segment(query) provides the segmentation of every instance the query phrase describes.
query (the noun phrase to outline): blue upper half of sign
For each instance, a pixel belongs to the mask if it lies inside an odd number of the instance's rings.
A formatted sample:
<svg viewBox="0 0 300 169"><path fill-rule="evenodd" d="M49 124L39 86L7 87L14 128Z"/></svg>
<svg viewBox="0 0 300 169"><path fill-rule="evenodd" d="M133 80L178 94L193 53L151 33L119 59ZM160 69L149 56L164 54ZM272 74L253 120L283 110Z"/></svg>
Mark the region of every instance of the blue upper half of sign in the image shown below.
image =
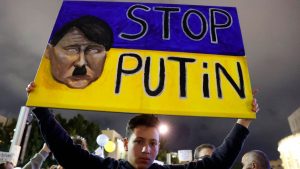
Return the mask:
<svg viewBox="0 0 300 169"><path fill-rule="evenodd" d="M58 16L52 32L51 37L67 23L82 16L90 15L98 17L107 22L113 31L114 37L113 48L145 49L150 50L169 51L199 53L215 54L241 56L245 56L245 52L236 8L231 7L204 6L169 4L140 3L128 2L105 2L73 1L64 1Z"/></svg>

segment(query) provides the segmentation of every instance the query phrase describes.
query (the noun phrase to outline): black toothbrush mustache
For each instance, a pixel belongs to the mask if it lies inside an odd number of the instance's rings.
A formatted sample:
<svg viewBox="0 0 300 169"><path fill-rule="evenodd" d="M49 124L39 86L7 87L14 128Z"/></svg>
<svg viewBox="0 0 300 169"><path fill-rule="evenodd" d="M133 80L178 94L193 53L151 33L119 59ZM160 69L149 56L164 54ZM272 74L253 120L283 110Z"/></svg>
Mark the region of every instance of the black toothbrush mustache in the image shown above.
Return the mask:
<svg viewBox="0 0 300 169"><path fill-rule="evenodd" d="M83 67L75 67L74 72L73 70L72 76L86 75L87 71L85 66L81 66Z"/></svg>

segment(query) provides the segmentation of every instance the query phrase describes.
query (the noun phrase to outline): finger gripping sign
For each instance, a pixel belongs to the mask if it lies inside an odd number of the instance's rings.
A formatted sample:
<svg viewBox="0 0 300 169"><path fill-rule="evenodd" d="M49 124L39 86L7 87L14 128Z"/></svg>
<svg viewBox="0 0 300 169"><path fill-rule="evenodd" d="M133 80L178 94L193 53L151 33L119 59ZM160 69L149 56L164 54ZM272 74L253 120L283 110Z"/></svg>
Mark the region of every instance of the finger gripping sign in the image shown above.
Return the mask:
<svg viewBox="0 0 300 169"><path fill-rule="evenodd" d="M160 4L125 2L64 1L59 13L35 79L36 87L27 100L27 106L35 106L59 108L132 113L143 113L190 116L227 117L255 118L255 114L251 111L252 95L249 75L236 8L231 7L204 6L169 4Z"/></svg>

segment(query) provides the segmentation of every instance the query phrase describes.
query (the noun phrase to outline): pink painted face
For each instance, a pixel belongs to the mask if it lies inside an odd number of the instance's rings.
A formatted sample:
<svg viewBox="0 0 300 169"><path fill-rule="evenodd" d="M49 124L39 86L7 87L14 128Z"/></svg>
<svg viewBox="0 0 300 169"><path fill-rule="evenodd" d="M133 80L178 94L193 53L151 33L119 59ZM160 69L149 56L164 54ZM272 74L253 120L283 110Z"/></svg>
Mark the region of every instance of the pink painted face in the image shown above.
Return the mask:
<svg viewBox="0 0 300 169"><path fill-rule="evenodd" d="M125 143L125 148L127 151L127 159L132 166L137 169L146 169L150 167L155 159L158 153L159 149L159 132L157 128L153 127L141 126L137 126L139 127L134 128L133 132L130 137L127 143Z"/></svg>
<svg viewBox="0 0 300 169"><path fill-rule="evenodd" d="M53 78L57 81L66 85L71 88L81 89L86 87L100 77L102 73L106 57L106 51L104 46L88 40L85 36L80 30L76 28L72 28L55 46L49 44L46 51L47 52L47 56L50 60L51 67L51 71Z"/></svg>

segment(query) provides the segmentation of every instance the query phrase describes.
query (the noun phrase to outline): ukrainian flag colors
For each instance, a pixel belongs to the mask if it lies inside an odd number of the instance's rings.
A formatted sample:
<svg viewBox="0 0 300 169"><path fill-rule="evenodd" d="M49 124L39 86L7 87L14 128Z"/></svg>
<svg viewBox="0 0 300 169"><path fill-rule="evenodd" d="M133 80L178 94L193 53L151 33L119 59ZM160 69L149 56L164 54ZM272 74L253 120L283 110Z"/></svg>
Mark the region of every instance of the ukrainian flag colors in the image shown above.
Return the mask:
<svg viewBox="0 0 300 169"><path fill-rule="evenodd" d="M81 16L88 15L96 16L106 21L114 31L114 42L113 47L108 53L103 72L99 79L84 89L72 89L54 80L51 74L49 61L44 55L35 79L37 86L35 91L31 93L27 102L27 106L35 106L116 112L161 114L174 115L222 117L255 118L255 113L251 112L252 94L248 69L236 9L232 7L198 6L188 5L111 2L64 1L52 33L53 34L66 23Z"/></svg>

